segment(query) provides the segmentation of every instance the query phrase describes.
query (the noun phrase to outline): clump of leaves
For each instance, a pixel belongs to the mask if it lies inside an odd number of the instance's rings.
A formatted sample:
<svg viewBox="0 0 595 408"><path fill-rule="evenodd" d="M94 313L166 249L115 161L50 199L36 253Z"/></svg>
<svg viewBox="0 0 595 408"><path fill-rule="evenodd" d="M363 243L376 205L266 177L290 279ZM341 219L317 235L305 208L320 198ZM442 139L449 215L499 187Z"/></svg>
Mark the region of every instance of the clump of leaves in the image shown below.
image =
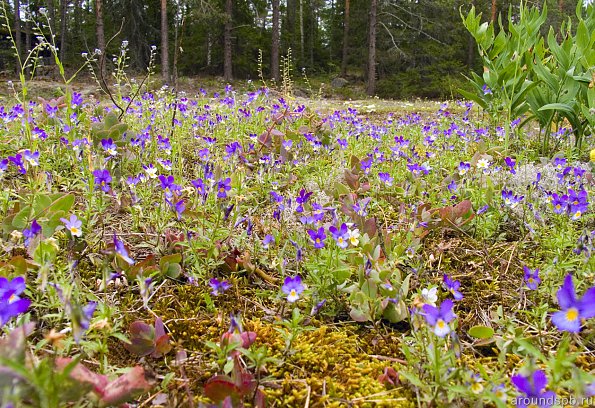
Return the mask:
<svg viewBox="0 0 595 408"><path fill-rule="evenodd" d="M238 407L243 407L247 398L252 399L252 406L261 408L265 406L265 395L259 388L257 378L247 370L240 357L256 340L256 332L243 331L239 318L232 317L232 323L229 331L223 334L219 344L207 342L207 346L217 351L219 362L225 361L223 369L224 374L218 374L209 379L205 385L204 390L205 395L220 406L227 408Z"/></svg>
<svg viewBox="0 0 595 408"><path fill-rule="evenodd" d="M117 145L124 145L124 141L122 141L122 136L128 130L128 125L124 123L120 123L116 114L110 111L104 118L102 122L93 123L91 129L91 133L94 145L98 146L102 139L112 138Z"/></svg>
<svg viewBox="0 0 595 408"><path fill-rule="evenodd" d="M437 229L443 229L455 231L459 231L475 217L475 213L473 209L471 201L465 200L455 205L431 209L428 204L420 206L418 210L418 219L422 224L422 228L419 232L420 238L428 234L430 230Z"/></svg>
<svg viewBox="0 0 595 408"><path fill-rule="evenodd" d="M383 319L393 323L405 320L408 316L405 300L409 289L410 274L403 278L399 269L392 268L386 260L380 245L376 245L376 239L370 240L366 234L362 239L362 246L365 257L354 258L354 262L359 262L358 281L345 289L350 294L349 301L351 307L350 316L354 321L361 322L369 321L374 322Z"/></svg>
<svg viewBox="0 0 595 408"><path fill-rule="evenodd" d="M172 349L169 334L165 333L165 329L161 318L156 318L154 326L138 321L131 323L129 330L131 335L130 344L124 344L125 348L132 353L141 356L145 356L149 355L154 358L159 358L168 353Z"/></svg>
<svg viewBox="0 0 595 408"><path fill-rule="evenodd" d="M145 377L145 372L143 368L139 366L135 366L126 373L111 382L107 376L95 373L71 358L58 358L56 361L56 368L61 371L69 373L70 378L82 385L86 386L90 386L93 393L98 398L100 406L112 406L124 403L134 395L148 391L152 387Z"/></svg>

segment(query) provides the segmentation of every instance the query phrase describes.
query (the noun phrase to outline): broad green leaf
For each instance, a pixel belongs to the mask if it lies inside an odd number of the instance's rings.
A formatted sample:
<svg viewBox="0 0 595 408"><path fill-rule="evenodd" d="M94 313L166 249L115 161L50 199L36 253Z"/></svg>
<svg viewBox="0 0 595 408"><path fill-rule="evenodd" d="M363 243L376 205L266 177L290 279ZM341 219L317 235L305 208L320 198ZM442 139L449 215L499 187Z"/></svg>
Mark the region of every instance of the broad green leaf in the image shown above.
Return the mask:
<svg viewBox="0 0 595 408"><path fill-rule="evenodd" d="M471 327L468 332L468 334L472 337L479 339L487 339L491 338L494 334L494 329L487 326L478 325Z"/></svg>
<svg viewBox="0 0 595 408"><path fill-rule="evenodd" d="M553 110L573 114L574 112L573 108L570 105L561 103L550 103L539 108L539 111Z"/></svg>

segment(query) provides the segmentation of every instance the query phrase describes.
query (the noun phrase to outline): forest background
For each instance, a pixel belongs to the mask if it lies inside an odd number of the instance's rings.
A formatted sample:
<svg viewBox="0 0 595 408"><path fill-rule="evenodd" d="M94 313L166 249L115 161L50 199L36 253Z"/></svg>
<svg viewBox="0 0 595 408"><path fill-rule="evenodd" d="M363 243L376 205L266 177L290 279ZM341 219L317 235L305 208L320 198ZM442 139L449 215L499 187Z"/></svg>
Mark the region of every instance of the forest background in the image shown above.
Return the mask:
<svg viewBox="0 0 595 408"><path fill-rule="evenodd" d="M466 13L474 5L486 22L518 13L519 1L489 0L459 1L455 0L140 0L1 0L12 25L0 28L0 72L9 77L16 72L17 63L7 30L12 31L21 55L36 47L41 31L49 39L53 33L59 56L67 71L73 72L84 63L82 52L92 56L96 49L107 53L105 59L97 58L97 62L106 61L104 72L110 71L110 60L121 52L122 41L127 41L131 71L141 74L147 70L154 49L156 66L166 83L174 83L178 77L221 77L228 82L234 79L263 79L281 81L284 67L299 78L305 75L317 83L344 89L339 93L348 98L354 86L381 98L404 99L416 97L439 99L458 97L457 89L470 87L465 77L470 71L481 72L482 68L474 41L461 22L460 12ZM576 3L563 0L546 0L549 20L542 27L560 27L562 22L573 17ZM47 49L37 62L47 68L38 71L44 75L55 62ZM544 2L529 2L535 5L543 6ZM36 26L41 20L48 24Z"/></svg>

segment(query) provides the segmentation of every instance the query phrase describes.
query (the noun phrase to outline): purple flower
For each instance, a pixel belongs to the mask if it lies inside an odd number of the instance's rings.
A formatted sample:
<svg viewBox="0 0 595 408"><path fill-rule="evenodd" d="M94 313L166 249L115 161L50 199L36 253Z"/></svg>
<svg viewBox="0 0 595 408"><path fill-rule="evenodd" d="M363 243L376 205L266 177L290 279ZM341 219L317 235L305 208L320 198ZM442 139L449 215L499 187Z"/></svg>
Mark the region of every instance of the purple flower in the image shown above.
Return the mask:
<svg viewBox="0 0 595 408"><path fill-rule="evenodd" d="M561 170L565 167L567 162L565 158L556 157L553 163L555 167L557 170Z"/></svg>
<svg viewBox="0 0 595 408"><path fill-rule="evenodd" d="M114 142L112 138L108 138L110 139L102 139L101 141L101 145L104 151L110 155L110 156L114 156L117 155L117 146Z"/></svg>
<svg viewBox="0 0 595 408"><path fill-rule="evenodd" d="M215 278L211 278L209 282L210 285L212 289L211 294L215 296L219 296L218 295L223 293L231 287L231 286L228 281L224 280L220 281L219 280Z"/></svg>
<svg viewBox="0 0 595 408"><path fill-rule="evenodd" d="M445 274L443 277L443 281L448 291L451 292L454 297L455 300L459 301L459 300L463 299L463 294L459 291L460 287L460 281L453 281L449 276Z"/></svg>
<svg viewBox="0 0 595 408"><path fill-rule="evenodd" d="M554 403L555 393L551 391L545 391L547 383L547 378L544 372L540 370L536 370L531 374L527 376L520 375L515 375L510 378L513 385L523 394L516 398L516 406L522 408L539 406L537 407L544 408L551 407Z"/></svg>
<svg viewBox="0 0 595 408"><path fill-rule="evenodd" d="M423 307L424 316L428 324L433 327L433 330L436 335L440 337L445 337L451 330L448 323L453 320L456 316L452 310L453 306L452 300L448 299L443 301L439 308L433 306L428 304L424 304Z"/></svg>
<svg viewBox="0 0 595 408"><path fill-rule="evenodd" d="M349 236L349 230L345 222L338 229L334 226L329 227L329 231L339 247L343 249L348 246Z"/></svg>
<svg viewBox="0 0 595 408"><path fill-rule="evenodd" d="M268 234L264 237L263 241L263 245L264 249L268 249L270 245L275 243L275 239L272 234Z"/></svg>
<svg viewBox="0 0 595 408"><path fill-rule="evenodd" d="M82 235L82 221L78 219L76 215L72 215L71 214L70 219L63 218L59 219L64 223L66 228L73 235L71 236L81 237Z"/></svg>
<svg viewBox="0 0 595 408"><path fill-rule="evenodd" d="M25 150L23 154L24 156L24 160L25 160L32 166L38 166L39 164L39 155L40 155L38 151L32 153L29 149Z"/></svg>
<svg viewBox="0 0 595 408"><path fill-rule="evenodd" d="M367 157L369 158L362 160L360 163L362 171L363 169L364 174L368 174L370 170L373 163L373 158L371 157Z"/></svg>
<svg viewBox="0 0 595 408"><path fill-rule="evenodd" d="M0 179L2 178L4 174L7 170L8 166L8 159L4 159L0 161Z"/></svg>
<svg viewBox="0 0 595 408"><path fill-rule="evenodd" d="M565 212L568 205L568 197L567 195L563 195L561 196L556 193L552 193L550 197L553 208L554 213L559 214L561 214Z"/></svg>
<svg viewBox="0 0 595 408"><path fill-rule="evenodd" d="M179 222L180 219L181 220L183 212L184 212L186 208L184 200L181 200L176 203L175 204L174 208Z"/></svg>
<svg viewBox="0 0 595 408"><path fill-rule="evenodd" d="M20 173L22 174L26 174L26 170L24 166L23 158L22 154L19 153L14 156L9 156L8 159L14 166L18 167Z"/></svg>
<svg viewBox="0 0 595 408"><path fill-rule="evenodd" d="M326 239L326 235L324 231L324 227L320 227L317 232L311 229L310 228L307 232L311 239L314 243L314 247L319 249L324 247L324 240Z"/></svg>
<svg viewBox="0 0 595 408"><path fill-rule="evenodd" d="M27 228L23 230L23 235L25 238L25 246L29 246L30 241L37 235L41 233L42 229L40 225L38 223L36 219L33 219L32 223L30 228Z"/></svg>
<svg viewBox="0 0 595 408"><path fill-rule="evenodd" d="M488 84L484 84L482 87L482 92L483 90L484 95L491 95L493 93L491 89L486 85Z"/></svg>
<svg viewBox="0 0 595 408"><path fill-rule="evenodd" d="M501 194L504 204L506 207L515 208L524 198L524 196L514 195L512 190L502 190Z"/></svg>
<svg viewBox="0 0 595 408"><path fill-rule="evenodd" d="M204 197L207 193L206 185L204 184L203 180L199 178L200 179L193 180L191 181L192 185L196 188L198 194Z"/></svg>
<svg viewBox="0 0 595 408"><path fill-rule="evenodd" d="M558 303L562 310L557 312L552 315L552 321L559 331L566 331L574 333L580 332L581 328L581 319L587 319L595 317L595 286L587 290L581 299L577 299L571 273L565 277L564 282L557 293Z"/></svg>
<svg viewBox="0 0 595 408"><path fill-rule="evenodd" d="M73 307L71 310L71 315L73 335L75 341L78 345L85 331L89 329L90 322L92 318L97 306L97 302L91 301L86 305L82 307Z"/></svg>
<svg viewBox="0 0 595 408"><path fill-rule="evenodd" d="M468 162L460 162L459 166L458 167L458 172L460 176L461 176L465 174L470 170L471 166L472 165Z"/></svg>
<svg viewBox="0 0 595 408"><path fill-rule="evenodd" d="M392 186L393 182L393 177L391 177L389 173L379 172L378 175L380 180L388 186Z"/></svg>
<svg viewBox="0 0 595 408"><path fill-rule="evenodd" d="M298 203L298 207L296 208L296 212L300 213L303 212L303 204L305 204L313 193L311 192L306 192L305 189L301 189L297 197L296 198L296 202Z"/></svg>
<svg viewBox="0 0 595 408"><path fill-rule="evenodd" d="M75 108L83 104L83 97L81 93L74 92L72 95L71 106L73 108Z"/></svg>
<svg viewBox="0 0 595 408"><path fill-rule="evenodd" d="M529 268L526 266L524 266L524 279L527 287L531 290L536 290L541 280L538 275L539 273L539 268L535 268L534 272Z"/></svg>
<svg viewBox="0 0 595 408"><path fill-rule="evenodd" d="M513 174L516 174L515 165L516 165L516 161L513 159L509 157L506 157L505 160L506 165L510 168L510 172Z"/></svg>
<svg viewBox="0 0 595 408"><path fill-rule="evenodd" d="M323 300L317 303L312 309L310 313L310 316L314 316L314 315L318 314L318 313L326 303L326 299L323 299Z"/></svg>
<svg viewBox="0 0 595 408"><path fill-rule="evenodd" d="M477 211L477 215L481 215L482 214L488 210L489 210L490 206L487 204L485 205L478 210Z"/></svg>
<svg viewBox="0 0 595 408"><path fill-rule="evenodd" d="M571 215L571 219L574 220L578 219L583 213L587 211L588 207L588 203L587 199L588 195L586 190L582 190L577 193L572 189L568 189L568 200L569 204L568 209L569 215Z"/></svg>
<svg viewBox="0 0 595 408"><path fill-rule="evenodd" d="M126 262L130 265L133 265L135 262L129 255L127 250L124 245L124 243L117 238L116 234L114 234L113 239L114 247L117 255L118 255Z"/></svg>
<svg viewBox="0 0 595 408"><path fill-rule="evenodd" d="M301 277L298 274L294 277L286 277L283 284L282 289L283 293L287 294L287 301L291 303L295 302L299 299L299 295L304 291L304 286L303 286Z"/></svg>
<svg viewBox="0 0 595 408"><path fill-rule="evenodd" d="M99 169L92 171L95 178L94 183L95 181L96 188L99 187L102 191L106 192L110 192L110 184L112 180L109 170L105 169Z"/></svg>
<svg viewBox="0 0 595 408"><path fill-rule="evenodd" d="M167 198L171 198L172 197L174 193L178 193L181 191L181 187L178 185L174 183L174 176L172 175L167 176L163 175L159 175L159 179L161 184L161 188L165 191L165 194Z"/></svg>
<svg viewBox="0 0 595 408"><path fill-rule="evenodd" d="M296 260L297 262L301 262L303 257L303 248L298 245L295 241L290 240L290 243L295 247L296 251Z"/></svg>
<svg viewBox="0 0 595 408"><path fill-rule="evenodd" d="M353 205L352 206L353 210L359 215L363 217L367 216L367 208L372 198L368 197L359 201Z"/></svg>
<svg viewBox="0 0 595 408"><path fill-rule="evenodd" d="M231 188L231 181L230 177L225 179L220 179L217 184L217 190L218 192L217 197L220 198L227 198L227 193Z"/></svg>
<svg viewBox="0 0 595 408"><path fill-rule="evenodd" d="M0 277L0 328L2 327L12 318L27 311L31 302L29 299L21 299L19 296L26 288L24 277L20 276L10 280L4 277Z"/></svg>
<svg viewBox="0 0 595 408"><path fill-rule="evenodd" d="M152 179L157 178L157 168L151 163L147 165L143 165L143 168L146 173L148 177Z"/></svg>

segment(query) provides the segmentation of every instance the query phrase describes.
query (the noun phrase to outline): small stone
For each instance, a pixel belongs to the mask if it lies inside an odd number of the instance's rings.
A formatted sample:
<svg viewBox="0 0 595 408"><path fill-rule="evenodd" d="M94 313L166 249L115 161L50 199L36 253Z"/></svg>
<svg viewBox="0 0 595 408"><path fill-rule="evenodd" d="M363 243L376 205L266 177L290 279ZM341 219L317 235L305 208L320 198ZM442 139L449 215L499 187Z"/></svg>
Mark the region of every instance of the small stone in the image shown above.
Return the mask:
<svg viewBox="0 0 595 408"><path fill-rule="evenodd" d="M346 79L339 77L335 78L331 81L331 86L334 88L342 88L348 84L348 82Z"/></svg>

